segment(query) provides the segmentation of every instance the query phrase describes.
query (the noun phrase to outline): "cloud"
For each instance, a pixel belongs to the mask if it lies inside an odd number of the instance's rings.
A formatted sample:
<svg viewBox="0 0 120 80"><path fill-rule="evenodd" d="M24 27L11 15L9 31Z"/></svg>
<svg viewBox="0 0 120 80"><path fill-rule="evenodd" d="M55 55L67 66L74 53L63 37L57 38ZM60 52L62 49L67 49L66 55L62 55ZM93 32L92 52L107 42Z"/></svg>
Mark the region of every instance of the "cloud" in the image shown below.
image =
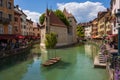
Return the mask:
<svg viewBox="0 0 120 80"><path fill-rule="evenodd" d="M97 14L99 11L103 11L107 9L103 6L103 4L99 2L93 2L87 1L83 3L74 2L64 3L57 3L58 9L63 10L65 7L66 9L66 10L74 15L78 23L81 22L87 22L91 20L92 20L97 17Z"/></svg>
<svg viewBox="0 0 120 80"><path fill-rule="evenodd" d="M30 19L34 22L39 22L39 16L41 16L41 14L37 12L32 12L28 10L24 10L22 11L26 14L28 19L32 18Z"/></svg>

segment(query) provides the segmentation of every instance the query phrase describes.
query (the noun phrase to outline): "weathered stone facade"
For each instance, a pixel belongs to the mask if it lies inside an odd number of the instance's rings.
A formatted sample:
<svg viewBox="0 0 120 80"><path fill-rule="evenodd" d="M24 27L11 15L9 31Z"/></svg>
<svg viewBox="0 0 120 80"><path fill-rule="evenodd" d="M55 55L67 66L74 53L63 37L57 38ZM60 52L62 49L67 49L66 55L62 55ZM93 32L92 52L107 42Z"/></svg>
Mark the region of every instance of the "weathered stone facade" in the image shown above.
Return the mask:
<svg viewBox="0 0 120 80"><path fill-rule="evenodd" d="M50 31L51 32L53 32L57 34L57 42L56 46L60 46L67 45L68 44L67 37L68 37L67 34L67 28L64 28L63 26L63 28L55 26L51 26Z"/></svg>
<svg viewBox="0 0 120 80"><path fill-rule="evenodd" d="M72 16L67 17L67 16L65 17L69 20L67 21L70 21L70 25L69 28L54 14L53 11L50 11L50 12L46 10L45 19L43 25L41 27L41 42L40 46L44 48L46 47L44 47L45 45L45 37L46 33L51 33L52 32L57 34L57 42L56 46L63 46L72 44L76 42L77 41L76 38L76 21L74 17Z"/></svg>

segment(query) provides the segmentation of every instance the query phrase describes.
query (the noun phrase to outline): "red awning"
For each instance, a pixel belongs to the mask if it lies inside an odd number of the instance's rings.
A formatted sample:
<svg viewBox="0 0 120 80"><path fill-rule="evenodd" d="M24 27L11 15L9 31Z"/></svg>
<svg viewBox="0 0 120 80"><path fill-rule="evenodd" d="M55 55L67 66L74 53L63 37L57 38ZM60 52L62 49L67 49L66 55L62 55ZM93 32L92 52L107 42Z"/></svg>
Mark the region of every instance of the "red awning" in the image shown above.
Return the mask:
<svg viewBox="0 0 120 80"><path fill-rule="evenodd" d="M19 39L24 39L26 37L22 35L16 35L16 38Z"/></svg>

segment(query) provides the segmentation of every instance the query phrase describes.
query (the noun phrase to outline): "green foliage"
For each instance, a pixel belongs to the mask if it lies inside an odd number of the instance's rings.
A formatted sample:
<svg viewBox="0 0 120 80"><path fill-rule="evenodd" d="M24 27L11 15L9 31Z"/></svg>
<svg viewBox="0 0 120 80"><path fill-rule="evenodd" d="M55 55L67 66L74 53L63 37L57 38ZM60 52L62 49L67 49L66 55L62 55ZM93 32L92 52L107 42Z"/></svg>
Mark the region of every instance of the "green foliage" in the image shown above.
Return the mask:
<svg viewBox="0 0 120 80"><path fill-rule="evenodd" d="M44 13L40 16L39 21L42 25L43 24L45 17L45 13Z"/></svg>
<svg viewBox="0 0 120 80"><path fill-rule="evenodd" d="M62 11L58 10L54 11L55 15L66 25L69 26L70 25L69 22L65 16ZM39 17L39 21L42 25L43 24L45 17L45 13L44 13ZM49 9L48 11L50 11Z"/></svg>
<svg viewBox="0 0 120 80"><path fill-rule="evenodd" d="M50 34L46 34L46 38L45 42L46 48L54 48L57 42L57 37L55 33L48 33Z"/></svg>
<svg viewBox="0 0 120 80"><path fill-rule="evenodd" d="M77 26L77 33L78 37L84 37L84 28L81 26Z"/></svg>
<svg viewBox="0 0 120 80"><path fill-rule="evenodd" d="M67 19L63 13L62 11L58 10L57 10L54 12L57 17L66 25L69 26L70 25Z"/></svg>

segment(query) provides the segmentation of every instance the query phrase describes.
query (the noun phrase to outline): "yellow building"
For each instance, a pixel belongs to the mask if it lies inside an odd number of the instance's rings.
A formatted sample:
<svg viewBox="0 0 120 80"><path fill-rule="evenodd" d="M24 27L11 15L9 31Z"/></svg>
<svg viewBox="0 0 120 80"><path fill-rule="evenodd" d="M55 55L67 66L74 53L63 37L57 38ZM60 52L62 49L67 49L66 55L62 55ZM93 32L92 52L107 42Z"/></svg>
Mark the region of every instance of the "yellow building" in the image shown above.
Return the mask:
<svg viewBox="0 0 120 80"><path fill-rule="evenodd" d="M98 18L95 18L92 22L92 34L91 32L92 36L91 34L92 38L96 38L94 37L98 36Z"/></svg>
<svg viewBox="0 0 120 80"><path fill-rule="evenodd" d="M107 35L111 35L112 33L112 26L111 22L112 20L111 11L109 9L106 15L105 14L106 20L106 25L105 25L106 27L106 31L105 32Z"/></svg>
<svg viewBox="0 0 120 80"><path fill-rule="evenodd" d="M102 38L104 34L105 36L106 33L106 21L105 14L107 14L107 12L99 12L98 15L98 36Z"/></svg>
<svg viewBox="0 0 120 80"><path fill-rule="evenodd" d="M0 34L13 34L14 18L14 0L0 0Z"/></svg>

